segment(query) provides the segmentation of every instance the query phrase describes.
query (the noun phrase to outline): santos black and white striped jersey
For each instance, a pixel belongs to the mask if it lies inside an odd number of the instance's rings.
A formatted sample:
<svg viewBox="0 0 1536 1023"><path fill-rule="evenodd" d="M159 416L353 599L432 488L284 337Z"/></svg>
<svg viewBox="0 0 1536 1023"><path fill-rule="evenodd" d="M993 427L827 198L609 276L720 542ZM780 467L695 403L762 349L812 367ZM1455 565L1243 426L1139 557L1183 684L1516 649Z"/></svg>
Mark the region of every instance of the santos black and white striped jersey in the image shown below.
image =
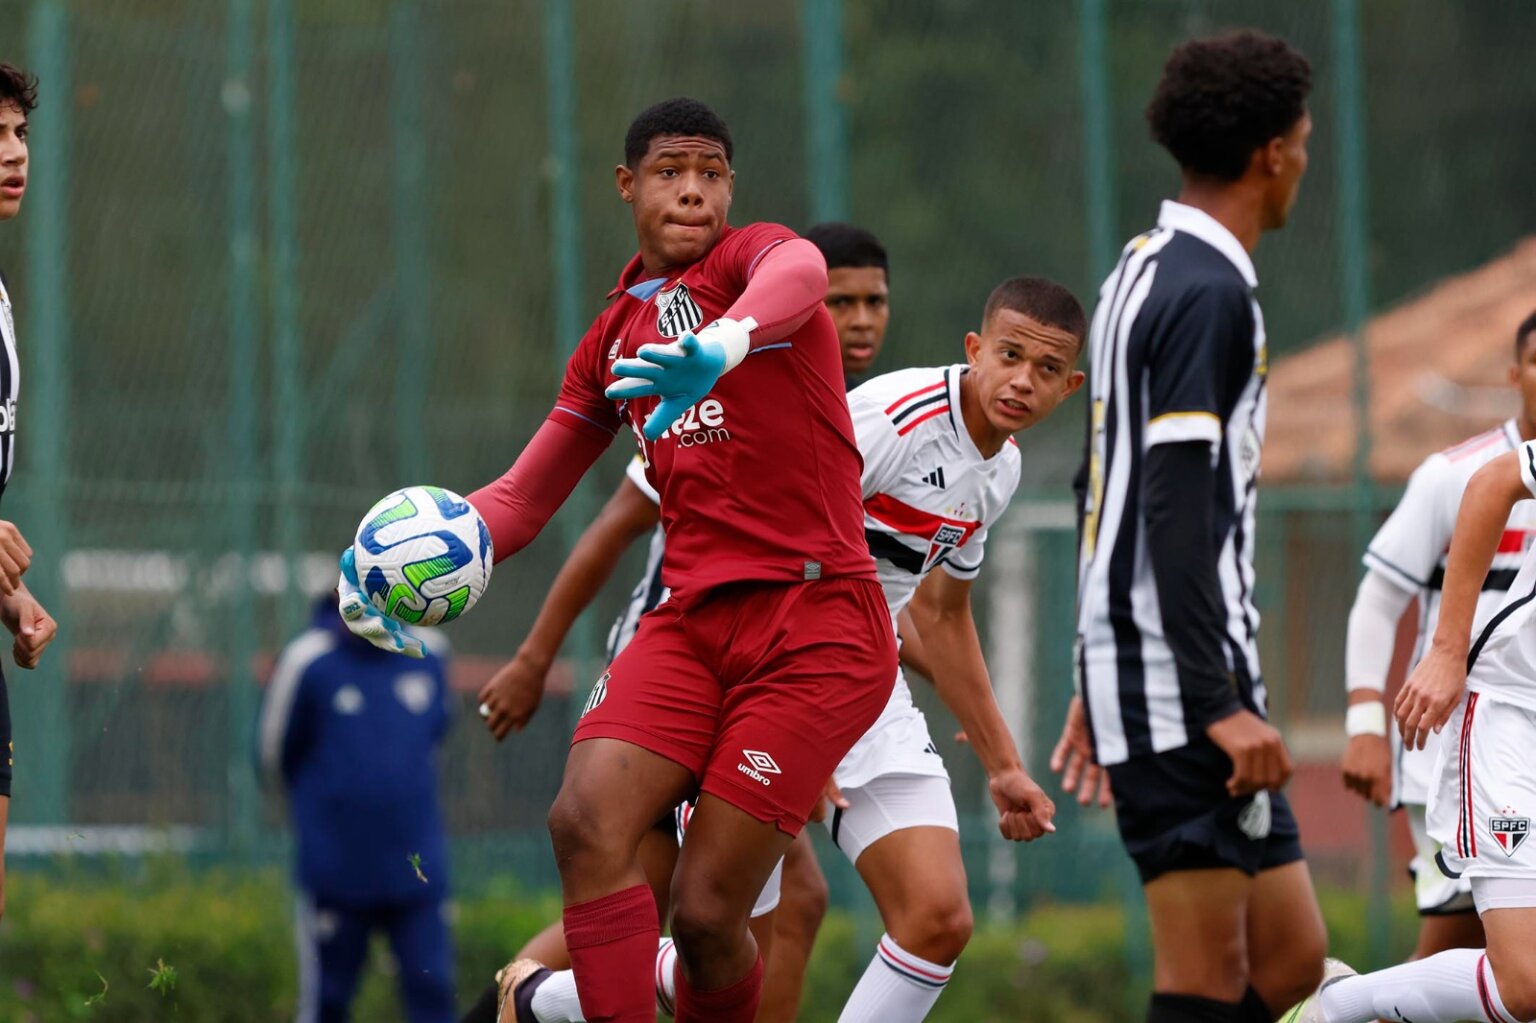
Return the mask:
<svg viewBox="0 0 1536 1023"><path fill-rule="evenodd" d="M1193 737L1186 717L1191 705L1167 640L1146 540L1144 456L1156 445L1192 441L1209 443L1216 474L1216 504L1212 517L1225 622L1221 622L1227 666L1244 706L1263 714L1264 700L1256 640L1258 615L1253 603L1255 498L1265 423L1266 344L1261 312L1252 292L1258 282L1248 253L1228 230L1201 210L1165 201L1155 229L1132 240L1102 288L1091 328L1090 433L1079 564L1078 683L1091 723L1099 762L1108 765L1185 746Z"/></svg>
<svg viewBox="0 0 1536 1023"><path fill-rule="evenodd" d="M0 275L0 339L3 339L4 355L0 362L0 442L0 495L2 495L10 478L15 458L16 415L19 386L19 367L14 319L9 293L4 278Z"/></svg>
<svg viewBox="0 0 1536 1023"><path fill-rule="evenodd" d="M611 663L635 635L641 617L656 607L666 599L669 592L662 581L661 574L665 545L665 534L659 524L652 532L644 572L632 590L627 603L610 628L606 649L607 660ZM638 455L629 462L625 476L654 503L660 505L659 495L646 478L643 463Z"/></svg>

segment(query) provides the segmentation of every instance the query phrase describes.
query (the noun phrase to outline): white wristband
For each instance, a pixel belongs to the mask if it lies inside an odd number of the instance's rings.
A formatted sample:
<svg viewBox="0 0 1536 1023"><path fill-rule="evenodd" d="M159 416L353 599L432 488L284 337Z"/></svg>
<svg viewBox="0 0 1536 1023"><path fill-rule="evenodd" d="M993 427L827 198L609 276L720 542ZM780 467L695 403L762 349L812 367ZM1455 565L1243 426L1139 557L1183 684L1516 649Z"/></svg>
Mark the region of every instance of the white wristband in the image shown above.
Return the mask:
<svg viewBox="0 0 1536 1023"><path fill-rule="evenodd" d="M1362 735L1386 736L1386 712L1384 702L1373 701L1354 704L1348 707L1346 715L1346 735L1351 738Z"/></svg>

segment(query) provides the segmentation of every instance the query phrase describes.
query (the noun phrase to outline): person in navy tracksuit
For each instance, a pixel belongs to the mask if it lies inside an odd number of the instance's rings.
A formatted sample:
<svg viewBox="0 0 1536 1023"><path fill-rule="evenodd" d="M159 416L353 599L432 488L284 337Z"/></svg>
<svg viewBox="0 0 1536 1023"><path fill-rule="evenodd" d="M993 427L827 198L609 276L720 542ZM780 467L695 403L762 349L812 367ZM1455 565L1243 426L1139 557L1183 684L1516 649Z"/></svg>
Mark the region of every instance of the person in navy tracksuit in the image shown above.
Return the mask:
<svg viewBox="0 0 1536 1023"><path fill-rule="evenodd" d="M260 723L260 754L264 775L284 787L297 840L296 881L300 892L296 926L300 971L298 1023L339 1023L346 1020L372 931L386 931L399 967L400 989L410 1023L446 1023L453 1020L453 949L447 921L447 844L439 805L437 750L450 724L445 649L429 635L424 659L407 659L378 649L348 633L337 612L333 594L317 602L311 627L282 650L266 692Z"/></svg>

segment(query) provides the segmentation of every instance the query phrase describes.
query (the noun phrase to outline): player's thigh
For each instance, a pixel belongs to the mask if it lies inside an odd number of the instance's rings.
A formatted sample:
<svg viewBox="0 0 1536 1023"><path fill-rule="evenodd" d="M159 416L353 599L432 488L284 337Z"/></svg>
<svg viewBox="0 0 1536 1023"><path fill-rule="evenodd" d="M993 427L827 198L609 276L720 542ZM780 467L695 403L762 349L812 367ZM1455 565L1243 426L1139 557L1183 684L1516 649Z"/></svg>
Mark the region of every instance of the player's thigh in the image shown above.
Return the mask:
<svg viewBox="0 0 1536 1023"><path fill-rule="evenodd" d="M1481 919L1473 909L1433 914L1421 914L1418 939L1411 959L1423 959L1451 949L1482 948L1486 946L1487 940Z"/></svg>
<svg viewBox="0 0 1536 1023"><path fill-rule="evenodd" d="M1321 983L1323 962L1327 949L1327 934L1306 861L1296 860L1261 872L1254 879L1248 906L1247 935L1250 983L1269 1006L1282 1010L1304 998Z"/></svg>
<svg viewBox="0 0 1536 1023"><path fill-rule="evenodd" d="M1154 988L1158 993L1194 995L1224 1001L1239 1001L1248 987L1247 905L1255 880L1235 867L1168 871L1144 885L1155 958Z"/></svg>
<svg viewBox="0 0 1536 1023"><path fill-rule="evenodd" d="M678 931L690 927L716 935L742 934L763 890L793 840L772 822L766 822L706 792L701 795L689 822L672 885L673 925L680 941L680 950L686 957L685 936Z"/></svg>
<svg viewBox="0 0 1536 1023"><path fill-rule="evenodd" d="M659 819L642 837L639 847L638 858L657 905L659 919L665 919L670 903L670 887L677 863L679 850L679 840L671 814Z"/></svg>

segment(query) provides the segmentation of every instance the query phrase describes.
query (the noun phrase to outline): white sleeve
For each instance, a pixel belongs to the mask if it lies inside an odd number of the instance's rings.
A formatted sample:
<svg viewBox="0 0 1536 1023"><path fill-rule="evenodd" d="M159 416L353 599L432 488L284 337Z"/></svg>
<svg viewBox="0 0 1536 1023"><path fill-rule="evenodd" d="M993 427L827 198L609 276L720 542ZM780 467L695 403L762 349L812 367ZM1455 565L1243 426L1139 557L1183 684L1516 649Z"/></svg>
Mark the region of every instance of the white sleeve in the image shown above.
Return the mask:
<svg viewBox="0 0 1536 1023"><path fill-rule="evenodd" d="M1536 441L1524 441L1518 449L1519 455L1521 477L1528 491L1536 498Z"/></svg>
<svg viewBox="0 0 1536 1023"><path fill-rule="evenodd" d="M1399 587L1414 591L1425 589L1439 561L1449 544L1461 498L1460 479L1442 459L1432 459L1422 464L1412 475L1402 499L1372 540L1362 560L1367 567L1388 577Z"/></svg>
<svg viewBox="0 0 1536 1023"><path fill-rule="evenodd" d="M888 489L900 476L906 443L881 404L856 388L848 396L855 436L863 464L861 483L863 496L867 499Z"/></svg>
<svg viewBox="0 0 1536 1023"><path fill-rule="evenodd" d="M626 477L648 498L658 506L660 502L659 494L650 483L645 474L645 466L640 456L636 455L629 463L626 468Z"/></svg>
<svg viewBox="0 0 1536 1023"><path fill-rule="evenodd" d="M1405 588L1394 577L1369 568L1360 584L1348 618L1346 645L1346 689L1351 692L1364 689L1384 690L1394 651L1398 622L1416 592Z"/></svg>
<svg viewBox="0 0 1536 1023"><path fill-rule="evenodd" d="M983 524L964 546L954 551L940 564L944 571L952 577L963 580L975 579L978 575L984 558L984 548L989 526Z"/></svg>

